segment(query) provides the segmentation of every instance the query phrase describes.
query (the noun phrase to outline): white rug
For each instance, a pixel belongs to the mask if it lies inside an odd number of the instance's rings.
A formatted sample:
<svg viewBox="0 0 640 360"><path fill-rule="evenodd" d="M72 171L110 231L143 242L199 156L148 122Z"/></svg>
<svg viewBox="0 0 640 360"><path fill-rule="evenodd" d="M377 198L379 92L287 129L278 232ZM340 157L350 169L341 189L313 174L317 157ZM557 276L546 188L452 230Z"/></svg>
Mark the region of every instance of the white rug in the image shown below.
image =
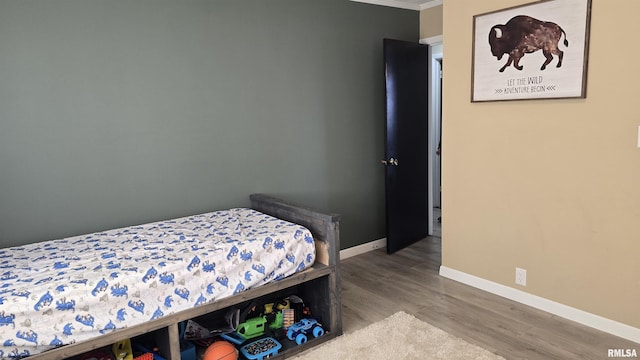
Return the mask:
<svg viewBox="0 0 640 360"><path fill-rule="evenodd" d="M344 335L302 353L292 359L299 360L327 360L334 359L339 360L386 359L462 359L485 360L504 359L504 358L449 334L444 331L403 312L399 312L389 317L349 334Z"/></svg>

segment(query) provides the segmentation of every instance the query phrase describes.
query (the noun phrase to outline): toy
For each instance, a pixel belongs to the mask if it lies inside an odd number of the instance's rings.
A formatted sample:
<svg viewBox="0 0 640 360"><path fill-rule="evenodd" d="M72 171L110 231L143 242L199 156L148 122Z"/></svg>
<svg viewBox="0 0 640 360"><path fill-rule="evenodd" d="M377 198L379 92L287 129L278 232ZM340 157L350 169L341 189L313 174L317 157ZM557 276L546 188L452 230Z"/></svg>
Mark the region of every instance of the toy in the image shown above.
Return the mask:
<svg viewBox="0 0 640 360"><path fill-rule="evenodd" d="M237 333L242 335L246 339L250 339L264 334L264 329L267 322L266 317L262 316L260 317L252 318L238 325Z"/></svg>
<svg viewBox="0 0 640 360"><path fill-rule="evenodd" d="M310 333L315 337L318 337L324 335L324 330L318 322L314 319L305 318L289 327L287 331L287 337L290 341L295 339L296 344L300 345L306 343L307 339L307 334Z"/></svg>
<svg viewBox="0 0 640 360"><path fill-rule="evenodd" d="M290 307L290 303L289 299L283 299L283 300L273 303L268 303L264 305L264 314L268 314L285 309L289 309Z"/></svg>
<svg viewBox="0 0 640 360"><path fill-rule="evenodd" d="M96 350L85 354L78 359L82 360L113 360L113 353L102 350Z"/></svg>
<svg viewBox="0 0 640 360"><path fill-rule="evenodd" d="M209 346L205 351L203 355L203 360L238 360L238 351L231 342L223 341L216 341Z"/></svg>
<svg viewBox="0 0 640 360"><path fill-rule="evenodd" d="M117 342L112 345L112 350L116 360L133 360L133 353L130 339L127 339Z"/></svg>
<svg viewBox="0 0 640 360"><path fill-rule="evenodd" d="M277 355L279 350L282 346L278 341L270 337L266 337L255 341L246 345L241 348L241 352L246 358L251 360L255 359L258 360L262 360L269 357Z"/></svg>
<svg viewBox="0 0 640 360"><path fill-rule="evenodd" d="M146 353L139 356L133 358L133 360L154 360L154 354L152 353Z"/></svg>
<svg viewBox="0 0 640 360"><path fill-rule="evenodd" d="M283 316L283 327L286 328L290 327L292 325L296 322L295 319L296 315L295 314L295 309L289 308L291 309L284 309L282 310Z"/></svg>
<svg viewBox="0 0 640 360"><path fill-rule="evenodd" d="M159 349L157 347L153 347L149 349L143 345L137 342L133 342L132 345L134 353L134 357L133 360L166 360L158 353Z"/></svg>
<svg viewBox="0 0 640 360"><path fill-rule="evenodd" d="M276 330L282 328L284 323L284 316L281 310L276 313L272 313L249 319L244 322L239 324L237 330L232 333L222 334L221 337L238 345L242 344L247 340L264 335L266 330L265 327L267 326L272 330Z"/></svg>

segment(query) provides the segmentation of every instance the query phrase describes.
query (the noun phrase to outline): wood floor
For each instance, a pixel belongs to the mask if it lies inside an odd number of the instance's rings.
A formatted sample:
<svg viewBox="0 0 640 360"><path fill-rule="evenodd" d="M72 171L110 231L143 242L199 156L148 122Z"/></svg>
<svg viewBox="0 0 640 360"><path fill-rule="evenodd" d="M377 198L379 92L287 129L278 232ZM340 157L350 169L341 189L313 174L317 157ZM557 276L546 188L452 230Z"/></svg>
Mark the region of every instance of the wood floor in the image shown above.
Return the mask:
<svg viewBox="0 0 640 360"><path fill-rule="evenodd" d="M456 336L509 359L607 359L608 349L634 349L640 354L640 345L547 313L439 276L440 261L440 237L430 237L392 255L387 255L383 248L346 259L341 262L343 297L343 323L345 334L387 317L398 311L405 311Z"/></svg>

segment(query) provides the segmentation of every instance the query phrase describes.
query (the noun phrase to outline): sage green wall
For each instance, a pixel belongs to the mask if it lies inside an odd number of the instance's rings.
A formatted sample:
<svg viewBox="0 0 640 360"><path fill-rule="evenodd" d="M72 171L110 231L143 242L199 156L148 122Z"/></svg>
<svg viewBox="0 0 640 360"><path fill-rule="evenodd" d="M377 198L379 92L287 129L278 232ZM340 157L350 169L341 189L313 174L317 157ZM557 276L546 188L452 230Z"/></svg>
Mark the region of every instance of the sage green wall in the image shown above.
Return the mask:
<svg viewBox="0 0 640 360"><path fill-rule="evenodd" d="M248 194L262 191L342 214L342 248L384 237L383 170L378 161L383 155L384 102L381 45L384 37L418 41L420 13L341 0L225 0L0 0L0 245L10 246L234 206L248 206Z"/></svg>

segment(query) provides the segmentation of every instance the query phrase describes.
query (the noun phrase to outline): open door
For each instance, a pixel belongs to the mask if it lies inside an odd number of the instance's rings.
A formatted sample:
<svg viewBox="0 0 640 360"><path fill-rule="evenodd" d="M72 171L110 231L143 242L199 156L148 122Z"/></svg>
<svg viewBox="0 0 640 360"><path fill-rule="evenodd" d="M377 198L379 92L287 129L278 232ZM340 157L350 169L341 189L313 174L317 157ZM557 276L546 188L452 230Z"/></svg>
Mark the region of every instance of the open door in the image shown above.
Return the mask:
<svg viewBox="0 0 640 360"><path fill-rule="evenodd" d="M429 164L428 153L428 46L409 42L388 39L384 39L383 45L386 87L386 135L385 158L382 162L385 166L387 252L391 254L427 236L428 232L428 168Z"/></svg>

